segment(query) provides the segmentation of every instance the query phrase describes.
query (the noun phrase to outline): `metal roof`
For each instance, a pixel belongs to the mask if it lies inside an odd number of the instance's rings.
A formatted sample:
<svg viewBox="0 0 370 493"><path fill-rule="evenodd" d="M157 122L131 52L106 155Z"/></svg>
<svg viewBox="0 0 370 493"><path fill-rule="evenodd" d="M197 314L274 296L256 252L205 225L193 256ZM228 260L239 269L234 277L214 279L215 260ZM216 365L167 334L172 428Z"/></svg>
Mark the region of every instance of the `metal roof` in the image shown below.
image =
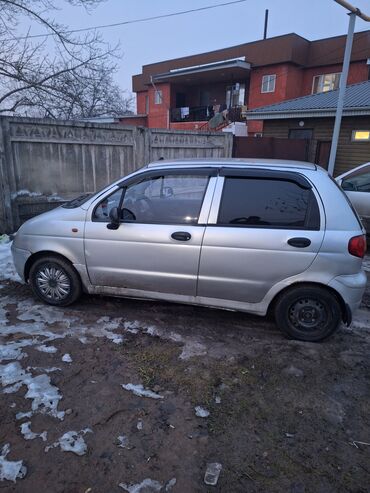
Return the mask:
<svg viewBox="0 0 370 493"><path fill-rule="evenodd" d="M247 114L249 120L258 119L270 119L300 117L317 117L334 116L338 100L339 89L323 93L306 96L250 110ZM347 86L345 96L343 116L347 116L366 115L370 114L370 81L367 81Z"/></svg>
<svg viewBox="0 0 370 493"><path fill-rule="evenodd" d="M216 71L224 72L226 70L238 70L242 77L243 77L245 71L249 71L251 67L250 63L240 58L233 59L211 63L202 64L195 66L172 69L167 72L153 75L150 81L160 82L177 79L195 74L208 73L213 73ZM187 81L189 79L183 79ZM152 82L148 82L149 85Z"/></svg>

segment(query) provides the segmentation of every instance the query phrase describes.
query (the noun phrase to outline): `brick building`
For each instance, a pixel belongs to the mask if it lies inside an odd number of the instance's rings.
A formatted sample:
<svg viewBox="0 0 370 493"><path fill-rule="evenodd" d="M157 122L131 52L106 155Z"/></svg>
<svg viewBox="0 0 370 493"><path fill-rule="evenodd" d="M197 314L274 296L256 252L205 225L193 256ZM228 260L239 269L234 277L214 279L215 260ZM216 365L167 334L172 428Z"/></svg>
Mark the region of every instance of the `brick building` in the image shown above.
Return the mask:
<svg viewBox="0 0 370 493"><path fill-rule="evenodd" d="M228 120L240 122L245 125L245 114L248 110L315 93L324 92L338 88L346 36L341 36L311 41L293 33L210 52L151 64L143 66L141 74L133 76L133 89L137 98L137 115L128 119L123 118L121 122L144 125L150 128L195 129L208 129L210 120L214 114L224 108L228 109ZM370 46L370 31L355 33L348 80L348 85L369 80ZM248 134L253 135L263 131L263 121L253 120L248 123Z"/></svg>
<svg viewBox="0 0 370 493"><path fill-rule="evenodd" d="M310 95L249 110L248 117L249 124L255 120L259 121L263 120L263 137L285 139L305 139L308 146L308 160L327 168L328 164L339 90ZM334 172L335 177L362 164L370 162L370 80L356 84L348 85L346 90ZM250 139L256 141L266 139Z"/></svg>

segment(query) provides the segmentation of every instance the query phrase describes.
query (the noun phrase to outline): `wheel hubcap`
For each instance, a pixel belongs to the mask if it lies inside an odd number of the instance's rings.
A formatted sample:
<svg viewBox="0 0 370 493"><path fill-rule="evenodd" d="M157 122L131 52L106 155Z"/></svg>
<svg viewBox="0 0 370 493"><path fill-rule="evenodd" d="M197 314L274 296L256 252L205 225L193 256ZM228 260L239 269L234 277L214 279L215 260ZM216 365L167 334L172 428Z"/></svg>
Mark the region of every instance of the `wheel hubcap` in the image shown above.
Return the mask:
<svg viewBox="0 0 370 493"><path fill-rule="evenodd" d="M38 288L44 296L48 298L55 301L60 301L66 298L70 294L71 286L70 280L64 271L60 268L48 265L43 267L37 272L36 279L36 283Z"/></svg>
<svg viewBox="0 0 370 493"><path fill-rule="evenodd" d="M324 325L327 317L325 306L321 302L316 299L304 298L306 299L301 299L292 304L289 311L289 318L293 325L299 327L306 329L315 329L320 327Z"/></svg>

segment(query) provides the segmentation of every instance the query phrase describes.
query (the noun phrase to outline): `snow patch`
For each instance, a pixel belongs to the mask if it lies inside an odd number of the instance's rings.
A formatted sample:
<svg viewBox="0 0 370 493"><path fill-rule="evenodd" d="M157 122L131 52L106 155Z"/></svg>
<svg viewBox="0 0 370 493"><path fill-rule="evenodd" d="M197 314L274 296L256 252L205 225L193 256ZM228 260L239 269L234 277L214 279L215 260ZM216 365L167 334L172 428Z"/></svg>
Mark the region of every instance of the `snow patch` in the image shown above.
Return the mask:
<svg viewBox="0 0 370 493"><path fill-rule="evenodd" d="M197 406L193 409L195 409L195 412L196 416L203 418L205 418L209 416L210 414L210 412L206 409L200 406Z"/></svg>
<svg viewBox="0 0 370 493"><path fill-rule="evenodd" d="M38 437L39 437L44 441L48 440L47 439L47 431L45 431L41 433L36 433L32 432L30 428L31 424L31 421L29 421L21 424L21 432L25 439L28 440L32 440Z"/></svg>
<svg viewBox="0 0 370 493"><path fill-rule="evenodd" d="M65 412L57 410L57 406L62 398L58 388L51 384L49 375L43 374L34 377L23 369L18 362L12 362L6 365L0 365L0 374L1 382L4 387L11 385L11 388L7 387L2 392L9 393L16 392L22 385L26 385L28 389L25 397L32 400L32 411L50 415L63 420Z"/></svg>
<svg viewBox="0 0 370 493"><path fill-rule="evenodd" d="M32 345L32 341L24 340L25 341L11 342L4 345L0 345L0 362L4 360L19 360L27 356L27 355L22 352L22 348L28 346Z"/></svg>
<svg viewBox="0 0 370 493"><path fill-rule="evenodd" d="M50 353L55 353L57 352L57 348L55 346L51 346L41 345L40 346L36 346L36 348L35 349L41 352Z"/></svg>
<svg viewBox="0 0 370 493"><path fill-rule="evenodd" d="M30 411L28 412L20 412L16 414L16 420L20 420L26 418L30 418L32 416L32 412Z"/></svg>
<svg viewBox="0 0 370 493"><path fill-rule="evenodd" d="M23 460L17 461L11 461L5 460L10 451L10 444L5 444L2 448L0 456L0 481L6 480L16 482L17 478L21 479L24 478L27 472L27 468L23 464Z"/></svg>
<svg viewBox="0 0 370 493"><path fill-rule="evenodd" d="M21 282L21 280L15 269L11 252L11 247L12 243L10 240L7 242L0 242L0 281L5 280L13 280L11 281Z"/></svg>
<svg viewBox="0 0 370 493"><path fill-rule="evenodd" d="M67 353L63 355L62 360L64 362L68 363L72 363L72 359L69 353Z"/></svg>
<svg viewBox="0 0 370 493"><path fill-rule="evenodd" d="M79 431L71 431L67 432L57 441L50 445L44 448L46 453L51 449L60 446L61 450L67 452L72 452L77 455L81 456L85 454L87 450L87 445L82 437L87 433L92 433L92 431L89 427Z"/></svg>
<svg viewBox="0 0 370 493"><path fill-rule="evenodd" d="M129 441L128 437L126 435L122 435L117 437L118 443L118 447L126 449L128 449L130 448Z"/></svg>
<svg viewBox="0 0 370 493"><path fill-rule="evenodd" d="M141 483L128 485L129 484L123 483L119 483L119 487L129 493L140 493L159 492L162 488L163 485L157 481L147 478L148 479L144 479Z"/></svg>
<svg viewBox="0 0 370 493"><path fill-rule="evenodd" d="M37 304L35 305L32 300L28 300L18 304L17 309L19 313L17 319L24 321L33 321L41 323L49 324L58 323L62 323L69 328L73 322L77 322L77 319L66 314L64 310L60 308L56 307Z"/></svg>
<svg viewBox="0 0 370 493"><path fill-rule="evenodd" d="M26 189L21 189L21 190L14 192L10 195L13 200L17 198L18 197L26 197L24 196L31 197L35 197L44 195L40 192L32 192Z"/></svg>
<svg viewBox="0 0 370 493"><path fill-rule="evenodd" d="M34 371L38 371L42 372L49 373L57 371L61 371L61 368L57 367L44 368L42 367L33 367L29 366L28 368L27 366L27 371L34 370Z"/></svg>
<svg viewBox="0 0 370 493"><path fill-rule="evenodd" d="M163 399L163 396L160 395L148 389L146 389L140 384L134 385L136 384L129 383L127 384L122 384L123 389L133 392L134 395L141 397L146 397L154 399Z"/></svg>

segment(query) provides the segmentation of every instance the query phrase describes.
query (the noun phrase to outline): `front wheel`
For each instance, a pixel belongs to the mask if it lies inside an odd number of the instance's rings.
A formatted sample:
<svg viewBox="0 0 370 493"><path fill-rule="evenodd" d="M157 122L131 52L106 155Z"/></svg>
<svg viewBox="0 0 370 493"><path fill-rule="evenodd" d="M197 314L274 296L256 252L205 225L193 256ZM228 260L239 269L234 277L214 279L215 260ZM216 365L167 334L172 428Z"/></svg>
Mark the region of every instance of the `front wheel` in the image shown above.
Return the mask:
<svg viewBox="0 0 370 493"><path fill-rule="evenodd" d="M81 293L81 281L75 269L66 261L60 258L50 256L41 258L35 261L31 267L29 277L31 287L35 295L43 301L51 305L60 306L66 306L77 300Z"/></svg>
<svg viewBox="0 0 370 493"><path fill-rule="evenodd" d="M314 342L322 340L328 337L338 328L341 318L341 309L340 304L336 296L324 288L317 286L303 286L301 287L292 287L281 295L276 304L275 309L275 319L279 328L293 338L298 340Z"/></svg>

